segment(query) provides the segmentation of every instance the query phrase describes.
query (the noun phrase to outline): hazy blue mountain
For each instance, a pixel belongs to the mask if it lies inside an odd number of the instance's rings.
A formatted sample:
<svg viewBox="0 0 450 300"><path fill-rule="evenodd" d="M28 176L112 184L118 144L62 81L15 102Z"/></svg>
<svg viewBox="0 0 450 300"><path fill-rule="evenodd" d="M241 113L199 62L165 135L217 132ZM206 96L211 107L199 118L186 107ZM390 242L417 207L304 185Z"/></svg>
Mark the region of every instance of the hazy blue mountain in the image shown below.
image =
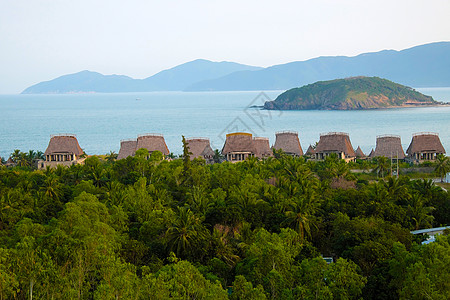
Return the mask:
<svg viewBox="0 0 450 300"><path fill-rule="evenodd" d="M105 75L95 72L85 70L77 73L62 76L52 80L42 82L27 88L22 93L26 94L41 93L65 93L88 92L112 92L133 91L135 88L135 80L127 76L119 75Z"/></svg>
<svg viewBox="0 0 450 300"><path fill-rule="evenodd" d="M145 79L135 79L121 75L103 75L99 73L86 71L59 77L53 80L42 82L25 89L22 93L59 93L82 92L133 92L156 91L204 91L225 90L281 90L293 88L320 81L357 76L375 76L387 79L404 85L416 87L450 87L450 42L439 42L419 46L400 51L388 50L371 53L367 53L352 57L339 56L331 57L320 57L304 61L300 61L264 68L256 67L230 62L213 62L206 60L195 60L158 73Z"/></svg>
<svg viewBox="0 0 450 300"><path fill-rule="evenodd" d="M320 57L305 61L300 61L269 67L261 70L236 72L219 78L202 81L189 86L186 90L191 91L230 90L282 90L301 86L315 82L355 76L377 76L406 85L416 87L431 87L450 86L450 42L439 42L418 46L401 51L387 50L378 52L362 54L354 57L337 56L333 57Z"/></svg>
<svg viewBox="0 0 450 300"><path fill-rule="evenodd" d="M248 70L259 70L263 68L240 64L232 62L212 62L207 60L199 59L186 63L182 64L170 69L162 71L154 75L143 80L144 86L148 89L162 91L180 91L197 82L220 77L239 71Z"/></svg>
<svg viewBox="0 0 450 300"><path fill-rule="evenodd" d="M35 93L61 93L84 92L134 92L157 91L181 91L196 82L219 77L238 71L247 70L258 70L263 68L244 65L231 62L214 62L200 59L185 63L170 69L162 71L154 75L144 79L134 79L130 77L121 75L103 75L96 72L84 71L73 74L65 75L49 81L42 82L27 88L22 93L30 94Z"/></svg>

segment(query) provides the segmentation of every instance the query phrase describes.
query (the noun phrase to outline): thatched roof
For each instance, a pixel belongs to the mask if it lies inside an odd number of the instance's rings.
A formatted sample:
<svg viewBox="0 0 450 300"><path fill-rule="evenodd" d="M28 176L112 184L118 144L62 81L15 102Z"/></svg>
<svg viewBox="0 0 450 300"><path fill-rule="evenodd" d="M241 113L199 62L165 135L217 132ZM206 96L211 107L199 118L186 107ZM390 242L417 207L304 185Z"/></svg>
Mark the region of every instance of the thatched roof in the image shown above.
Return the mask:
<svg viewBox="0 0 450 300"><path fill-rule="evenodd" d="M343 152L346 156L351 157L355 157L356 155L350 141L348 133L336 132L332 132L325 134L321 134L319 142L316 148L316 153L335 152L341 153Z"/></svg>
<svg viewBox="0 0 450 300"><path fill-rule="evenodd" d="M15 164L15 163L12 159L12 157L9 157L5 164L5 166L14 166Z"/></svg>
<svg viewBox="0 0 450 300"><path fill-rule="evenodd" d="M254 154L256 151L253 143L252 134L248 133L239 132L235 133L231 133L226 135L226 140L222 150L222 154L226 154L236 152L249 152Z"/></svg>
<svg viewBox="0 0 450 300"><path fill-rule="evenodd" d="M377 137L376 144L376 148L374 152L373 157L378 157L383 156L389 158L394 158L403 159L405 158L405 154L401 144L401 137L397 135L383 135Z"/></svg>
<svg viewBox="0 0 450 300"><path fill-rule="evenodd" d="M412 140L406 152L410 155L414 153L428 152L429 153L437 153L442 154L446 153L444 148L441 143L438 133L423 133L419 133L413 134Z"/></svg>
<svg viewBox="0 0 450 300"><path fill-rule="evenodd" d="M374 157L374 153L375 153L374 149L371 149L371 151L368 157L373 158Z"/></svg>
<svg viewBox="0 0 450 300"><path fill-rule="evenodd" d="M44 155L50 155L54 153L67 153L74 154L77 156L83 155L83 151L79 144L75 135L69 134L59 134L57 135L52 135L47 148Z"/></svg>
<svg viewBox="0 0 450 300"><path fill-rule="evenodd" d="M275 149L280 149L289 154L294 154L299 156L303 156L303 151L301 147L297 132L285 131L281 132L277 132L276 135L276 139L275 143L273 147Z"/></svg>
<svg viewBox="0 0 450 300"><path fill-rule="evenodd" d="M159 134L146 134L142 135L139 135L137 139L137 143L136 150L143 148L147 149L150 153L154 152L155 151L159 151L164 155L169 155L170 153L168 148L165 142L163 135Z"/></svg>
<svg viewBox="0 0 450 300"><path fill-rule="evenodd" d="M254 137L253 140L254 147L256 151L255 154L255 156L260 158L269 156L273 156L273 152L270 147L269 140L268 138L260 137Z"/></svg>
<svg viewBox="0 0 450 300"><path fill-rule="evenodd" d="M313 155L315 154L315 150L310 144L306 152L306 155Z"/></svg>
<svg viewBox="0 0 450 300"><path fill-rule="evenodd" d="M136 150L137 144L137 140L135 139L130 139L128 140L122 140L120 144L120 148L119 153L117 159L123 159L128 157L129 156L134 156L137 149Z"/></svg>
<svg viewBox="0 0 450 300"><path fill-rule="evenodd" d="M361 158L363 158L367 156L365 155L359 145L358 147L355 153L356 153L356 157Z"/></svg>
<svg viewBox="0 0 450 300"><path fill-rule="evenodd" d="M210 157L214 156L214 152L210 145L210 140L206 138L190 138L185 140L189 148L189 152L193 153L190 157L192 159L199 157L203 158Z"/></svg>

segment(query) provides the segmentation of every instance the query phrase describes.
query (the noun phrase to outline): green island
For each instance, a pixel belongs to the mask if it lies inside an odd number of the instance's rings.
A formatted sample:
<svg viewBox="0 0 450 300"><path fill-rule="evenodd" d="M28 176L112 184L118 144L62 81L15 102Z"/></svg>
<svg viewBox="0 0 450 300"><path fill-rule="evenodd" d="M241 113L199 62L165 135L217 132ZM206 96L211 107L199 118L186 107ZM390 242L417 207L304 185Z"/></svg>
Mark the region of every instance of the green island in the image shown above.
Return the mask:
<svg viewBox="0 0 450 300"><path fill-rule="evenodd" d="M276 149L274 157L262 160L251 158L239 163L206 164L203 159L191 159L185 142L184 155L168 162L158 150L150 155L145 149L137 150L136 155L119 160L114 152L108 155L87 157L84 164L36 170L33 166L32 150L29 154L16 151L16 167L0 166L0 299L362 299L448 299L450 294L450 236L447 229L432 242L424 245L427 236L410 234L412 230L445 226L450 223L450 194L430 178L444 176L450 169L449 158L442 156L435 162L403 172L411 166L401 162L399 177L390 175L394 169L386 158L345 163L332 154L322 161L313 161L300 157L291 157Z"/></svg>
<svg viewBox="0 0 450 300"><path fill-rule="evenodd" d="M442 103L435 101L432 97L424 95L409 87L398 84L388 80L376 77L365 77L361 76L342 79L338 79L329 81L321 81L298 88L294 88L286 91L278 96L274 101L267 101L264 105L264 109L275 110L353 110L372 109L402 107L410 107L440 105Z"/></svg>

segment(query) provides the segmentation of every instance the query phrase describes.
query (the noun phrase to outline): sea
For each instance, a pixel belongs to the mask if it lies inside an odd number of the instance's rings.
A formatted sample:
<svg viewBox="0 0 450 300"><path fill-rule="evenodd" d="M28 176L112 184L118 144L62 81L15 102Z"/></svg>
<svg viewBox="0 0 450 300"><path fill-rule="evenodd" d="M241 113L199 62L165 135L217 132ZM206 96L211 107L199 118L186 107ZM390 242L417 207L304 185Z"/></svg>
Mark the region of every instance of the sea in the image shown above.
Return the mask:
<svg viewBox="0 0 450 300"><path fill-rule="evenodd" d="M450 106L440 107L404 108L348 111L271 111L260 109L265 101L275 99L282 91L236 91L231 92L161 92L139 93L108 93L12 95L0 95L0 156L7 159L16 148L22 151L35 150L45 151L51 135L63 133L75 134L81 146L88 155L99 155L119 152L121 140L136 138L140 135L150 133L163 134L170 151L177 155L182 153L182 134L186 137L209 137L213 149L222 149L227 133L240 131L251 133L256 136L269 138L271 146L275 141L275 133L281 131L297 131L304 151L319 140L320 134L330 132L345 132L349 134L352 144L355 149L359 146L367 154L376 147L376 136L388 134L400 135L405 152L414 133L423 132L437 132L445 149L450 152ZM431 96L436 100L450 103L450 87L443 88L417 88L418 91Z"/></svg>

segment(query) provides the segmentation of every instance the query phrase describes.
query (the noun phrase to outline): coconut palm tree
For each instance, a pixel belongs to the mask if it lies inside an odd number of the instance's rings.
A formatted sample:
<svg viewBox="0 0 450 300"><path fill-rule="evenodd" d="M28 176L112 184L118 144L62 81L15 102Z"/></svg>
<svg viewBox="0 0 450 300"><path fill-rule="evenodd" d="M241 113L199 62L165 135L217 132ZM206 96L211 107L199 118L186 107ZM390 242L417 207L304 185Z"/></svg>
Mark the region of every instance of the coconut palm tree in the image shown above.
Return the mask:
<svg viewBox="0 0 450 300"><path fill-rule="evenodd" d="M319 205L319 201L313 197L297 197L299 198L292 199L287 210L285 211L286 221L282 222L293 228L298 232L302 240L304 240L306 236L311 237L311 226L314 226L314 215L318 209Z"/></svg>
<svg viewBox="0 0 450 300"><path fill-rule="evenodd" d="M108 162L112 162L117 159L118 155L118 153L117 155L114 151L110 151L110 152L107 156L106 154L106 159Z"/></svg>
<svg viewBox="0 0 450 300"><path fill-rule="evenodd" d="M376 166L374 169L374 170L377 174L377 176L381 176L383 178L385 173L386 173L389 168L389 161L387 157L381 156L382 157L377 157L376 162Z"/></svg>
<svg viewBox="0 0 450 300"><path fill-rule="evenodd" d="M20 159L21 155L21 151L19 149L15 149L10 155L10 156L14 163L18 163Z"/></svg>
<svg viewBox="0 0 450 300"><path fill-rule="evenodd" d="M44 181L43 185L41 189L45 196L46 196L54 200L58 200L62 194L62 189L57 176L53 175L49 175Z"/></svg>
<svg viewBox="0 0 450 300"><path fill-rule="evenodd" d="M450 172L450 162L449 158L443 155L444 154L439 154L436 158L436 164L435 171L441 179L441 182L443 182L444 178L446 175L446 174Z"/></svg>
<svg viewBox="0 0 450 300"><path fill-rule="evenodd" d="M411 218L414 223L414 230L419 230L417 229L431 227L434 218L431 214L435 207L427 206L423 197L419 193L414 193L411 198L408 205L408 212Z"/></svg>
<svg viewBox="0 0 450 300"><path fill-rule="evenodd" d="M173 251L178 257L185 258L191 256L198 251L205 248L201 247L204 241L208 239L208 232L204 226L202 225L200 220L187 206L178 208L178 213L175 219L171 225L167 230L165 235L167 244L169 251Z"/></svg>

